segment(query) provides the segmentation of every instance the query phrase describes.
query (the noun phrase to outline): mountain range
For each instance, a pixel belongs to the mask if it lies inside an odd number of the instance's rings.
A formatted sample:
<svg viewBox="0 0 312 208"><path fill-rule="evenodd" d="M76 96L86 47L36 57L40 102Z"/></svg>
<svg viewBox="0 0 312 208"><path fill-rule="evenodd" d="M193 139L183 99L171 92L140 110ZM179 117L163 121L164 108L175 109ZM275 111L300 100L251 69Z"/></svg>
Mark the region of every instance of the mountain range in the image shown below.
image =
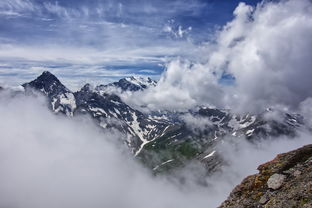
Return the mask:
<svg viewBox="0 0 312 208"><path fill-rule="evenodd" d="M295 137L299 129L308 128L305 124L303 116L299 114L286 112L276 109L266 109L258 114L247 114L240 115L232 112L228 109L221 109L198 106L184 112L162 111L152 112L154 111L142 112L123 101L118 93L141 91L157 86L157 82L149 78L135 77L124 78L109 84L93 87L89 84L84 85L81 89L75 92L70 90L52 73L45 71L34 80L22 85L26 95L33 95L40 93L46 97L50 108L53 112L70 117L81 115L90 116L100 128L117 130L124 135L124 142L135 157L141 161L155 173L173 170L183 166L194 160L201 162L206 168L208 173L217 170L223 162L222 156L216 148L217 144L227 139L237 139L246 138L251 142L260 139L273 139L280 136Z"/></svg>

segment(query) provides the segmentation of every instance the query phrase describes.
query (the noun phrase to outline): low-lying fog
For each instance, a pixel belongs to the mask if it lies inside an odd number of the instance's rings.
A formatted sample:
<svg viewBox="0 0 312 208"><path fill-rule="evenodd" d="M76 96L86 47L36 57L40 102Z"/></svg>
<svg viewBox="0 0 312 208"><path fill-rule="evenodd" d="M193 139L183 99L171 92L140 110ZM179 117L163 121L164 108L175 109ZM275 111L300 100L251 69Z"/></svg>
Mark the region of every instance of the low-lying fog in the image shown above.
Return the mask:
<svg viewBox="0 0 312 208"><path fill-rule="evenodd" d="M284 152L301 146L310 143L310 136L306 135L295 139L278 139L270 142L266 141L253 146L242 140L235 147L231 144L224 143L218 148L229 162L229 166L223 168L222 174L219 173L206 178L209 186L205 187L193 183L181 184L173 183L164 176L153 176L149 171L136 162L123 146L119 144L120 137L117 133L105 132L99 129L87 118L77 118L71 119L55 115L49 111L43 99L22 96L12 97L1 95L0 102L0 129L1 133L0 142L0 207L25 208L57 208L62 207L66 208L93 207L134 208L199 207L216 207L225 199L234 186L240 182L247 175L256 172L256 167L261 163L271 159L278 153ZM197 169L193 168L189 170L185 170L182 174L193 178Z"/></svg>

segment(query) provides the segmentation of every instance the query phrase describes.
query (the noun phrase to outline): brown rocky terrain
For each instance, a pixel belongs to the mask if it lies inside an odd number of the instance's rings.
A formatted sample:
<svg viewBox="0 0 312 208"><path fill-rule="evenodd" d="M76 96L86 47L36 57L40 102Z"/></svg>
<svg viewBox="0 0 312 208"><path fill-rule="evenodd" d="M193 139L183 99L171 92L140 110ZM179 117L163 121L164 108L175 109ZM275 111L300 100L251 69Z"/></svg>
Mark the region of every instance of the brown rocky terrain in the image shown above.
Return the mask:
<svg viewBox="0 0 312 208"><path fill-rule="evenodd" d="M261 165L258 167L259 173L245 178L240 185L236 186L226 201L221 204L220 208L295 208L299 207L308 208L312 207L312 145L307 145L305 146L293 151L277 155L277 157L271 161Z"/></svg>

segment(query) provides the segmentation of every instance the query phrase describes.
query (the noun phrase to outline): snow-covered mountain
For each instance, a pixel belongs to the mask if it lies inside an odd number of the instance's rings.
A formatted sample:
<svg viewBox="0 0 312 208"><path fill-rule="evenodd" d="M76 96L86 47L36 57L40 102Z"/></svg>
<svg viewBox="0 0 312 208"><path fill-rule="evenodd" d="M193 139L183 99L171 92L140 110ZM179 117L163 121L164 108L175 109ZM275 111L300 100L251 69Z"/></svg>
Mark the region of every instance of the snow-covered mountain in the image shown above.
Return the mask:
<svg viewBox="0 0 312 208"><path fill-rule="evenodd" d="M82 114L87 113L97 120L99 125L104 128L115 128L121 131L126 135L128 144L134 152L140 151L141 147L142 147L149 141L154 139L161 135L166 128L170 123L165 120L160 120L154 119L144 114L139 111L132 108L122 101L117 95L113 94L101 94L97 91L91 89L87 84L79 91L74 93L76 100L77 108L73 114Z"/></svg>
<svg viewBox="0 0 312 208"><path fill-rule="evenodd" d="M126 142L134 153L138 153L146 143L160 136L170 123L165 119L154 118L130 107L121 100L117 95L105 93L96 89L92 89L88 83L76 92L72 92L61 83L54 75L49 72L45 71L39 77L32 81L22 85L25 89L26 93L31 94L36 92L40 92L47 97L50 104L50 108L56 113L62 113L68 116L73 116L81 114L88 114L93 117L100 127L105 128L114 128L125 134ZM122 80L129 80L126 78L112 84L117 86L117 83L126 83ZM137 86L128 84L118 86L129 87ZM157 83L149 78L145 79L150 83ZM135 82L132 77L129 79ZM141 80L146 80L142 78Z"/></svg>
<svg viewBox="0 0 312 208"><path fill-rule="evenodd" d="M23 84L26 93L31 94L39 92L46 96L50 104L50 108L56 113L63 114L70 116L85 114L89 115L95 120L99 127L116 129L124 134L125 142L136 157L142 161L154 171L159 172L184 165L191 160L197 160L203 162L209 171L216 169L222 162L222 157L215 148L218 143L230 137L238 138L245 137L250 140L262 138L272 138L283 135L290 136L295 136L298 129L304 128L303 116L296 114L292 114L281 111L269 109L260 114L254 115L249 114L243 115L232 114L230 110L215 109L204 107L199 107L195 109L191 109L187 112L158 112L144 113L129 106L117 95L105 90L108 87L115 87L119 88L123 91L132 91L143 90L149 87L156 86L157 82L147 78L134 78L136 77L125 78L113 83L106 85L102 85L92 88L88 83L76 92L72 92L61 83L54 75L49 72L43 72L38 78L28 83Z"/></svg>
<svg viewBox="0 0 312 208"><path fill-rule="evenodd" d="M72 116L76 108L76 101L73 93L60 82L56 76L47 71L45 71L36 79L28 83L26 83L22 85L25 89L27 93L34 93L33 89L42 93L46 96L48 97L50 104L51 102L51 107L53 111L58 113L59 112L64 113L69 116Z"/></svg>
<svg viewBox="0 0 312 208"><path fill-rule="evenodd" d="M150 87L155 87L157 84L157 82L148 77L147 78L143 77L132 76L130 77L124 78L119 80L118 82L114 82L106 85L100 85L95 88L96 91L101 92L106 92L108 89L115 88L121 91L137 91L146 89Z"/></svg>
<svg viewBox="0 0 312 208"><path fill-rule="evenodd" d="M246 138L251 141L265 138L270 139L280 136L284 136L294 137L299 129L305 128L302 115L296 114L291 114L276 110L266 110L265 112L255 115L248 114L244 115L233 114L228 110L224 110L200 107L198 110L188 112L185 116L181 114L181 120L169 127L164 135L146 145L144 149L140 152L139 157L155 171L161 171L170 169L185 164L187 161L195 159L203 162L209 171L213 171L219 167L222 163L222 157L217 150L217 144L227 139L235 139ZM190 117L191 122L187 118Z"/></svg>

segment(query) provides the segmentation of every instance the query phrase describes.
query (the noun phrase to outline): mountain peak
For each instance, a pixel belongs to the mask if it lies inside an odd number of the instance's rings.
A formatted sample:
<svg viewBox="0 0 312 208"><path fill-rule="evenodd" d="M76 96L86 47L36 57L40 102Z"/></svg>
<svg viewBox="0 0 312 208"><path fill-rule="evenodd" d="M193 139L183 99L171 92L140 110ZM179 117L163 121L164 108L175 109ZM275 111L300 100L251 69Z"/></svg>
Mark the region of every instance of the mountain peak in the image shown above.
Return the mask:
<svg viewBox="0 0 312 208"><path fill-rule="evenodd" d="M153 87L156 86L157 82L148 77L147 77L132 76L128 77L121 79L117 82L111 84L120 88L125 91L136 91L143 90L149 87Z"/></svg>
<svg viewBox="0 0 312 208"><path fill-rule="evenodd" d="M30 88L40 91L50 96L53 95L66 92L70 92L59 80L57 77L50 72L48 71L44 71L43 73L34 80L28 83L26 83L22 85L25 89Z"/></svg>
<svg viewBox="0 0 312 208"><path fill-rule="evenodd" d="M157 84L157 82L148 77L130 76L131 77L126 77L119 80L120 81L115 82L105 85L100 85L95 88L95 90L99 91L106 92L109 87L111 87L119 89L122 91L138 91L146 89L150 87L155 87Z"/></svg>
<svg viewBox="0 0 312 208"><path fill-rule="evenodd" d="M39 76L38 76L36 80L51 80L49 81L53 80L59 82L60 82L56 76L50 72L49 71L45 71Z"/></svg>
<svg viewBox="0 0 312 208"><path fill-rule="evenodd" d="M43 71L42 75L53 75L51 72L47 71Z"/></svg>
<svg viewBox="0 0 312 208"><path fill-rule="evenodd" d="M124 78L126 80L130 82L141 83L148 83L155 82L155 83L157 82L153 80L149 77L135 76L132 76Z"/></svg>
<svg viewBox="0 0 312 208"><path fill-rule="evenodd" d="M88 83L86 84L82 87L80 91L89 92L93 90L93 86L90 84Z"/></svg>
<svg viewBox="0 0 312 208"><path fill-rule="evenodd" d="M34 80L28 83L23 84L22 86L25 87L31 85L31 87L35 88L39 86L37 85L45 85L58 84L62 84L59 80L55 75L48 71L45 71Z"/></svg>

